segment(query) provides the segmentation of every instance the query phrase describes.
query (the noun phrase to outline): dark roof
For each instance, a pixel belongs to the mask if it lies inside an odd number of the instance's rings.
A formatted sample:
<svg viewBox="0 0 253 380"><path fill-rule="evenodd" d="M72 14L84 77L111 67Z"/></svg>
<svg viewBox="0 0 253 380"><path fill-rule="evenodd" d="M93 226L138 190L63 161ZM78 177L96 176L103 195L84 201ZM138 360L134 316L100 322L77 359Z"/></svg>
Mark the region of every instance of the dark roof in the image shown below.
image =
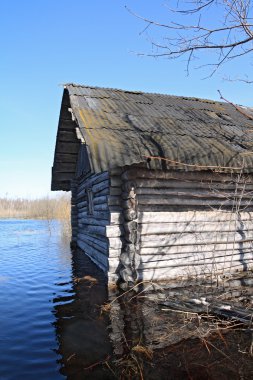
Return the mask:
<svg viewBox="0 0 253 380"><path fill-rule="evenodd" d="M73 116L89 149L90 162L94 172L101 172L109 169L146 161L147 157L163 157L168 168L173 167L190 170L197 170L220 167L231 168L243 168L244 172L253 172L253 120L239 112L233 105L227 103L201 99L112 89L67 84L65 87L61 113L58 132L65 127L66 117L63 107L67 105L71 107ZM58 146L56 145L55 157L60 154L69 153ZM244 112L252 113L252 109L239 108ZM161 166L162 160L154 160L157 167ZM78 146L75 152L77 154Z"/></svg>

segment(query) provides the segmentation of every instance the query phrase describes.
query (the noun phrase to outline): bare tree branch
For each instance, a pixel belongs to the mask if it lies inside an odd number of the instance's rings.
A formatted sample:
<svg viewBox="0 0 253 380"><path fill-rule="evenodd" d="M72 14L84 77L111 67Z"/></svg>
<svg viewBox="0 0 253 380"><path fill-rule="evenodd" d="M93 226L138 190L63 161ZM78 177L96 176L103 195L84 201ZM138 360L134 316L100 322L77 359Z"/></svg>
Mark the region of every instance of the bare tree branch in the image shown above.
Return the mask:
<svg viewBox="0 0 253 380"><path fill-rule="evenodd" d="M223 100L234 107L236 110L244 116L251 120L253 120L253 116L252 116L246 112L241 108L237 105L223 97L220 91L221 90L218 90L219 96L220 94L220 99Z"/></svg>
<svg viewBox="0 0 253 380"><path fill-rule="evenodd" d="M140 53L138 54L153 57L178 58L187 54L187 71L188 73L191 61L204 51L214 52L217 55L216 62L208 64L215 67L211 75L227 62L234 59L250 54L253 50L253 0L191 0L190 2L186 1L177 1L175 9L168 8L168 15L171 21L167 23L157 21L139 15L126 7L127 11L147 25L142 32L152 29L155 32L164 30L165 35L162 35L162 40L157 38L149 38L152 45L158 51L147 53ZM210 20L210 15L218 15L215 18ZM187 7L190 3L191 8Z"/></svg>

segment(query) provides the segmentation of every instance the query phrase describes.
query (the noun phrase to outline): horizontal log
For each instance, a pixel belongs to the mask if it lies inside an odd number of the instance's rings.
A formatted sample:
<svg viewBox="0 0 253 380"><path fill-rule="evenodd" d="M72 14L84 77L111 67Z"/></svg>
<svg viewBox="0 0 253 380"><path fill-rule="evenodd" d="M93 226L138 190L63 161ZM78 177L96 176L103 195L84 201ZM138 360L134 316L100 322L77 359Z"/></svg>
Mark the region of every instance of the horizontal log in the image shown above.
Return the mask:
<svg viewBox="0 0 253 380"><path fill-rule="evenodd" d="M209 255L194 255L186 257L176 257L164 260L148 261L149 260L144 261L141 257L141 263L138 269L159 268L168 268L180 265L183 266L192 266L197 265L210 266L210 268L218 263L224 263L228 264L230 262L239 262L246 265L248 260L253 262L253 257L252 252L245 252L240 254L239 252L225 252L225 255L221 256Z"/></svg>
<svg viewBox="0 0 253 380"><path fill-rule="evenodd" d="M87 201L81 201L83 202L78 202L76 205L77 209L80 209L86 206L87 206Z"/></svg>
<svg viewBox="0 0 253 380"><path fill-rule="evenodd" d="M95 174L91 175L86 178L82 179L79 184L77 193L78 197L82 191L86 188L91 188L97 184L103 182L107 180L109 180L109 173L107 172L101 172L103 173Z"/></svg>
<svg viewBox="0 0 253 380"><path fill-rule="evenodd" d="M116 238L108 238L108 240L109 248L116 249L121 249L122 247L122 242L120 238L118 237Z"/></svg>
<svg viewBox="0 0 253 380"><path fill-rule="evenodd" d="M77 142L62 142L58 141L56 145L56 149L59 151L73 153L78 153L80 144L77 139Z"/></svg>
<svg viewBox="0 0 253 380"><path fill-rule="evenodd" d="M105 246L101 246L101 242L100 244L97 244L97 241L91 240L88 237L88 236L81 233L79 233L77 234L78 240L79 240L83 242L88 245L88 246L93 248L100 252L104 255L108 257L108 244Z"/></svg>
<svg viewBox="0 0 253 380"><path fill-rule="evenodd" d="M79 211L78 217L79 219L84 218L91 218L95 220L98 220L98 225L100 219L105 220L107 220L107 224L110 225L117 225L122 223L123 219L123 217L121 213L119 212L111 212L110 214L108 210L108 212L98 211L94 211L92 215L88 214L88 210L82 212L80 213ZM95 223L90 223L93 224Z"/></svg>
<svg viewBox="0 0 253 380"><path fill-rule="evenodd" d="M122 191L121 188L117 187L109 187L111 188L107 188L98 192L94 194L94 196L107 195L116 196L114 195L121 196Z"/></svg>
<svg viewBox="0 0 253 380"><path fill-rule="evenodd" d="M190 172L180 171L170 170L172 171L153 170L141 168L134 167L126 171L121 175L124 180L133 180L136 178L154 178L167 179L194 180L198 179L200 182L207 181L229 182L233 181L237 182L237 175L228 174L203 171L194 171ZM253 177L248 175L242 178L249 183L253 183Z"/></svg>
<svg viewBox="0 0 253 380"><path fill-rule="evenodd" d="M150 255L155 257L157 255L174 255L202 253L208 252L219 251L230 250L245 249L249 250L252 249L253 242L249 241L236 243L233 241L229 243L211 244L187 245L176 245L164 246L152 247L148 248L142 247L138 250L140 255Z"/></svg>
<svg viewBox="0 0 253 380"><path fill-rule="evenodd" d="M109 189L109 179L106 179L106 180L96 184L92 186L92 192L95 193L100 192L100 191Z"/></svg>
<svg viewBox="0 0 253 380"><path fill-rule="evenodd" d="M115 226L109 225L111 226L106 226L106 236L109 237L118 237L123 235L123 229L121 225L113 225Z"/></svg>
<svg viewBox="0 0 253 380"><path fill-rule="evenodd" d="M203 222L220 222L233 220L238 219L239 215L234 212L230 211L215 211L193 211L161 212L149 212L151 211L143 212L138 212L138 223L147 223L151 222L155 223L157 222L161 223L162 222L166 223L171 222L171 223L180 222L198 222L196 221ZM240 212L240 218L244 221L249 220L253 221L253 212Z"/></svg>
<svg viewBox="0 0 253 380"><path fill-rule="evenodd" d="M174 245L184 245L207 244L216 244L220 242L224 243L229 242L235 242L253 241L253 236L252 231L244 231L243 237L239 232L211 233L194 234L188 233L184 234L150 235L142 235L140 241L141 247L159 247Z"/></svg>
<svg viewBox="0 0 253 380"><path fill-rule="evenodd" d="M94 211L92 215L88 214L88 209L85 209L87 210L80 212L79 210L78 216L79 218L84 217L90 217L96 219L104 219L109 221L110 219L110 215L109 211L106 212L102 211ZM119 214L117 213L116 213L114 214ZM118 223L117 223L115 224L120 224Z"/></svg>
<svg viewBox="0 0 253 380"><path fill-rule="evenodd" d="M108 260L108 271L111 272L115 272L118 268L120 263L119 258L115 257L109 257Z"/></svg>
<svg viewBox="0 0 253 380"><path fill-rule="evenodd" d="M93 194L94 198L98 196L104 195L119 196L121 195L121 188L115 187L108 187L104 189ZM87 188L83 189L79 196L75 198L75 203L79 201L86 200L87 196L86 189Z"/></svg>
<svg viewBox="0 0 253 380"><path fill-rule="evenodd" d="M114 205L112 210L112 205L110 208L111 212L109 212L109 208L107 206L105 210L95 210L92 215L88 214L88 209L86 208L81 211L81 213L79 209L78 217L79 219L87 217L87 216L96 219L107 219L109 223L107 223L112 225L121 224L123 217L121 213L118 209L118 207L116 210Z"/></svg>
<svg viewBox="0 0 253 380"><path fill-rule="evenodd" d="M186 264L188 262L194 261L199 262L207 260L205 259L209 259L224 258L222 259L230 258L234 255L235 257L239 257L244 259L244 255L249 255L248 258L250 257L253 261L253 254L252 249L240 248L236 249L218 250L206 252L195 252L167 254L150 254L146 255L142 254L140 255L140 259L142 263L157 263L162 261L169 264L173 261L181 262Z"/></svg>
<svg viewBox="0 0 253 380"><path fill-rule="evenodd" d="M89 211L87 206L88 205L84 206L78 210L78 218L80 218L83 214L84 213L88 213Z"/></svg>
<svg viewBox="0 0 253 380"><path fill-rule="evenodd" d="M66 172L71 172L75 173L76 165L76 163L74 162L55 162L54 165L54 169L55 171Z"/></svg>
<svg viewBox="0 0 253 380"><path fill-rule="evenodd" d="M94 211L109 211L109 207L108 204L95 204L94 207Z"/></svg>
<svg viewBox="0 0 253 380"><path fill-rule="evenodd" d="M84 242L77 239L77 243L78 247L82 249L87 256L101 269L105 272L107 272L109 267L107 257L103 255L98 251L93 248L90 247L85 243Z"/></svg>
<svg viewBox="0 0 253 380"><path fill-rule="evenodd" d="M71 181L74 175L74 172L61 172L53 170L52 173L53 178L55 183L63 181Z"/></svg>
<svg viewBox="0 0 253 380"><path fill-rule="evenodd" d="M200 190L194 189L183 189L179 192L177 187L176 189L158 188L151 187L149 188L136 188L136 194L141 196L151 196L157 198L158 196L165 197L163 196L185 197L210 199L214 198L221 199L251 199L253 198L253 191L249 191L241 193L239 192L235 193L235 191L231 192L232 191L220 191L209 189L204 189Z"/></svg>
<svg viewBox="0 0 253 380"><path fill-rule="evenodd" d="M118 237L122 235L122 229L120 225L108 226L102 226L86 224L79 222L78 225L83 232L87 234L91 233L92 234L100 235L108 237Z"/></svg>
<svg viewBox="0 0 253 380"><path fill-rule="evenodd" d="M121 224L123 221L123 216L121 212L120 213L118 212L111 212L110 215L110 225L114 225Z"/></svg>
<svg viewBox="0 0 253 380"><path fill-rule="evenodd" d="M72 163L76 163L77 157L77 153L73 153L70 152L66 153L57 153L56 157L55 162L63 162Z"/></svg>
<svg viewBox="0 0 253 380"><path fill-rule="evenodd" d="M108 196L98 196L93 198L93 203L94 205L99 204L106 204L107 206L108 202Z"/></svg>
<svg viewBox="0 0 253 380"><path fill-rule="evenodd" d="M86 199L87 195L86 188L81 189L83 190L78 190L77 194L75 198L75 202L77 202L81 200L83 200L83 198Z"/></svg>
<svg viewBox="0 0 253 380"><path fill-rule="evenodd" d="M232 221L234 220L226 222L194 222L168 223L143 223L138 225L138 231L143 235L155 234L178 233L191 233L214 232L226 232L241 231L243 234L245 230L249 230L249 231L253 229L253 225L252 221Z"/></svg>
<svg viewBox="0 0 253 380"><path fill-rule="evenodd" d="M121 200L119 196L113 196L107 195L109 196L103 195L101 196L97 196L93 198L93 201L94 205L99 204L103 204L103 203L114 206L114 205L119 206L120 206L121 202Z"/></svg>
<svg viewBox="0 0 253 380"><path fill-rule="evenodd" d="M109 258L119 258L119 257L121 253L121 248L117 249L115 249L109 248L108 253L109 251Z"/></svg>
<svg viewBox="0 0 253 380"><path fill-rule="evenodd" d="M79 230L78 234L80 238L80 240L87 241L88 241L96 245L98 250L103 250L103 252L107 252L108 251L109 243L108 239L106 238L101 239L101 236L99 239L97 236L86 234L88 233L80 232Z"/></svg>
<svg viewBox="0 0 253 380"><path fill-rule="evenodd" d="M122 207L121 206L113 205L109 205L109 211L114 213L115 212L119 212L117 213L122 212Z"/></svg>
<svg viewBox="0 0 253 380"><path fill-rule="evenodd" d="M105 226L109 225L109 221L105 219L99 219L93 218L93 217L86 214L84 215L86 216L79 217L78 221L79 221L80 224L89 225Z"/></svg>
<svg viewBox="0 0 253 380"><path fill-rule="evenodd" d="M169 196L165 195L162 197L157 196L138 195L138 205L176 205L180 206L182 205L193 206L197 205L202 206L219 206L223 207L234 206L238 205L246 207L252 204L251 200L242 199L239 203L235 200L222 199L200 198L181 197L173 196Z"/></svg>
<svg viewBox="0 0 253 380"><path fill-rule="evenodd" d="M110 186L113 187L120 187L122 184L122 179L120 177L114 176L112 177L110 177Z"/></svg>
<svg viewBox="0 0 253 380"><path fill-rule="evenodd" d="M169 268L161 268L142 270L138 270L138 281L157 281L175 279L179 279L199 278L203 278L220 274L230 274L237 271L243 271L243 267L241 263L238 264L235 264L227 266L220 264L216 266L216 270L211 272L210 271L204 272L202 266L195 266L191 268L178 267L167 269ZM253 264L248 264L248 269L253 268Z"/></svg>
<svg viewBox="0 0 253 380"><path fill-rule="evenodd" d="M238 206L234 205L232 205L234 206L221 204L211 205L205 204L207 205L191 205L186 203L179 205L180 204L168 205L170 204L161 205L139 204L138 207L138 212L142 213L143 212L189 212L187 211L194 212L192 211L199 212L203 211L208 212L214 211L221 212L230 211ZM247 206L242 206L238 207L238 211L243 212L243 211L252 212L253 210L253 206L252 202Z"/></svg>
<svg viewBox="0 0 253 380"><path fill-rule="evenodd" d="M122 191L121 187L110 187L109 190L109 194L112 195L121 195Z"/></svg>
<svg viewBox="0 0 253 380"><path fill-rule="evenodd" d="M68 142L75 143L79 143L79 142L77 138L75 130L61 130L61 128L58 132L57 137L57 141L62 142Z"/></svg>
<svg viewBox="0 0 253 380"><path fill-rule="evenodd" d="M116 167L109 170L110 173L110 176L121 176L122 172L123 172L122 168L118 167Z"/></svg>
<svg viewBox="0 0 253 380"><path fill-rule="evenodd" d="M198 190L202 189L208 191L216 191L222 193L228 191L232 192L235 191L244 193L253 190L253 183L251 182L246 184L242 183L243 184L238 184L231 182L213 182L211 181L207 182L203 182L198 179L190 181L184 181L169 179L168 180L164 179L150 179L146 178L140 179L136 178L133 182L129 181L125 182L126 186L129 182L129 184L134 183L136 187L136 193L141 193L142 189L145 193L146 189L152 189L152 188L156 189L173 190L173 189L182 191L187 189L192 190Z"/></svg>

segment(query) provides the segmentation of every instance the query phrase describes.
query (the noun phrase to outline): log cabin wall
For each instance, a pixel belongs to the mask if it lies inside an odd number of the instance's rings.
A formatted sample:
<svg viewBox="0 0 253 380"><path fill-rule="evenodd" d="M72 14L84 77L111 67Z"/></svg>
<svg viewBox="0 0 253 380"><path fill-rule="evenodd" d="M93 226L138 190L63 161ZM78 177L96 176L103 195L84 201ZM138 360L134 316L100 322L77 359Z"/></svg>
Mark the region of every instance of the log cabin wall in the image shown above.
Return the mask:
<svg viewBox="0 0 253 380"><path fill-rule="evenodd" d="M114 274L118 267L122 244L122 224L121 201L121 171L110 172L106 171L98 174L89 174L83 175L72 182L72 230L73 232L72 239L90 258L99 267L109 276L109 282L117 280Z"/></svg>
<svg viewBox="0 0 253 380"><path fill-rule="evenodd" d="M138 255L139 263L137 274L139 280L158 280L182 277L204 276L229 273L233 271L250 269L253 265L253 209L252 205L253 187L253 178L248 176L207 172L159 171L135 167L125 170L122 176L125 187L134 189L136 196L137 213L135 218L137 232L135 240L135 251Z"/></svg>

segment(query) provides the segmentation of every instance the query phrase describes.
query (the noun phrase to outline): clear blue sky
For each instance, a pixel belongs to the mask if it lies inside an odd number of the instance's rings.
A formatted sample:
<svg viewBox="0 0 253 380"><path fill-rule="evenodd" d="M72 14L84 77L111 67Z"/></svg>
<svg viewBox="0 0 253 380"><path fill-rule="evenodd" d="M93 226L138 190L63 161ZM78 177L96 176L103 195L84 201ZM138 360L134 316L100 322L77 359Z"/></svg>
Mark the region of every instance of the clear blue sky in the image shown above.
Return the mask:
<svg viewBox="0 0 253 380"><path fill-rule="evenodd" d="M208 80L202 80L203 74L193 70L188 78L185 74L185 62L141 57L132 52L148 51L149 45L144 36L138 34L145 26L125 10L124 5L145 16L165 19L165 8L161 5L165 1L149 0L124 0L95 0L91 1L79 0L7 0L0 3L0 44L1 52L0 69L1 83L0 166L0 196L38 197L49 194L55 141L62 91L60 84L68 82L118 88L218 99L217 89L222 90L224 96L237 103L252 106L252 95L250 86L223 81L223 72ZM247 63L244 59L240 64L243 69ZM238 69L235 64L231 64L230 69Z"/></svg>

